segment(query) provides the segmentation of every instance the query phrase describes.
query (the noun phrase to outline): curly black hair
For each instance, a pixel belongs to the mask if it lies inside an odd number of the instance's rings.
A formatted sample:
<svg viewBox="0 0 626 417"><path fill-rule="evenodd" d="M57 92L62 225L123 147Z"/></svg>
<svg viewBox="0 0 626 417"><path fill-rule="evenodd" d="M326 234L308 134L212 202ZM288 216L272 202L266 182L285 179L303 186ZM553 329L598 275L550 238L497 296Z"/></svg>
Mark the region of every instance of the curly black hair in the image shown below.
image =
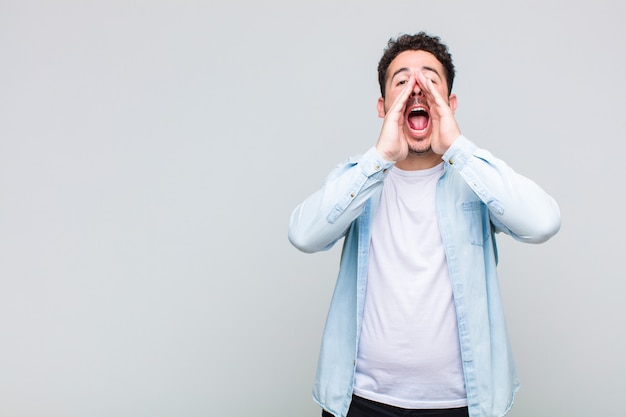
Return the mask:
<svg viewBox="0 0 626 417"><path fill-rule="evenodd" d="M408 50L422 50L433 54L442 65L444 69L448 88L448 94L451 94L453 82L455 74L455 69L452 61L452 57L448 50L448 47L443 43L439 37L430 35L424 32L420 32L414 35L408 34L401 35L395 39L390 38L378 65L378 77L382 97L385 98L385 86L387 70L392 61L401 53Z"/></svg>

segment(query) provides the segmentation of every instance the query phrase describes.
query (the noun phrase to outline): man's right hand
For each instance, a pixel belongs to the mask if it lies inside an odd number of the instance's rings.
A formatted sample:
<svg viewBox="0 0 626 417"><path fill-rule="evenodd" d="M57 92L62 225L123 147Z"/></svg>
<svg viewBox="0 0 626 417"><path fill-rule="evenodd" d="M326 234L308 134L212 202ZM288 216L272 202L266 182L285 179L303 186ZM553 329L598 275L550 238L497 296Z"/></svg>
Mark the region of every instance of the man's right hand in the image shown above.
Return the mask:
<svg viewBox="0 0 626 417"><path fill-rule="evenodd" d="M407 139L404 134L403 126L405 121L405 114L406 104L417 82L415 77L409 77L402 92L397 96L389 110L385 109L384 119L380 135L376 144L376 148L382 157L386 160L396 162L404 160L408 154L408 144Z"/></svg>

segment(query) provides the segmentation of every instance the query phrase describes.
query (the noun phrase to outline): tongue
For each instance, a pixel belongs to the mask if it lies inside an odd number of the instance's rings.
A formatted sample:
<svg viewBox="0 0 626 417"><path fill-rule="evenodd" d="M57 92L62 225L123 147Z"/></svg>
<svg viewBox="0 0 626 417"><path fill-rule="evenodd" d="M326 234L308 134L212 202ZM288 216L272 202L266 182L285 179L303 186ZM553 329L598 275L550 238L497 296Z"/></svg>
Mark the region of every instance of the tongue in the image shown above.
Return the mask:
<svg viewBox="0 0 626 417"><path fill-rule="evenodd" d="M411 115L408 119L409 124L412 129L417 130L421 130L425 129L428 123L428 118L424 115Z"/></svg>

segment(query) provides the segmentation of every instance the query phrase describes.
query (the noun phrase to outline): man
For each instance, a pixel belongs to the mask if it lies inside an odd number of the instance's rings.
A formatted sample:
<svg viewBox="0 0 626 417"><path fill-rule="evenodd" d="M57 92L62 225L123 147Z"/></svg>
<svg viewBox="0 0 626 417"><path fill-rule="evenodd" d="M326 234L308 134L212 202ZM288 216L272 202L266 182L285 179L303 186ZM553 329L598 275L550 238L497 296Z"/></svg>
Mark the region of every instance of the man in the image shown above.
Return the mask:
<svg viewBox="0 0 626 417"><path fill-rule="evenodd" d="M353 417L408 416L445 416L500 417L508 411L519 385L511 355L496 274L497 255L495 233L503 232L522 242L543 243L560 229L560 211L554 200L532 181L514 172L510 167L463 136L454 118L458 98L451 93L455 70L448 49L438 38L422 32L390 40L378 66L381 95L377 104L379 116L384 119L377 143L360 157L350 159L336 168L328 177L323 186L295 209L290 219L289 240L304 253L326 250L344 237L340 268L325 327L313 396L323 409L322 416Z"/></svg>

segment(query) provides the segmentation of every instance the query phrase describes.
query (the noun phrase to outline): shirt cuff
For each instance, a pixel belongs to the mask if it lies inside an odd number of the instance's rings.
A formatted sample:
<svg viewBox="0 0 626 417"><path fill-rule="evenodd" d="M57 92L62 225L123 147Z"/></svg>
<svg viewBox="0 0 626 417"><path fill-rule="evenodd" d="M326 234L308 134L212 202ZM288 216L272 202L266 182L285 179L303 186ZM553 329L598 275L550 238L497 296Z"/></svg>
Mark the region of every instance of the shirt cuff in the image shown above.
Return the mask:
<svg viewBox="0 0 626 417"><path fill-rule="evenodd" d="M368 176L372 176L379 173L385 174L393 167L394 163L393 161L388 161L383 158L376 149L375 147L372 147L364 154L359 162L359 165L364 173Z"/></svg>
<svg viewBox="0 0 626 417"><path fill-rule="evenodd" d="M475 144L465 137L462 134L448 149L442 156L442 159L448 164L460 170L465 166L470 159L477 148Z"/></svg>

